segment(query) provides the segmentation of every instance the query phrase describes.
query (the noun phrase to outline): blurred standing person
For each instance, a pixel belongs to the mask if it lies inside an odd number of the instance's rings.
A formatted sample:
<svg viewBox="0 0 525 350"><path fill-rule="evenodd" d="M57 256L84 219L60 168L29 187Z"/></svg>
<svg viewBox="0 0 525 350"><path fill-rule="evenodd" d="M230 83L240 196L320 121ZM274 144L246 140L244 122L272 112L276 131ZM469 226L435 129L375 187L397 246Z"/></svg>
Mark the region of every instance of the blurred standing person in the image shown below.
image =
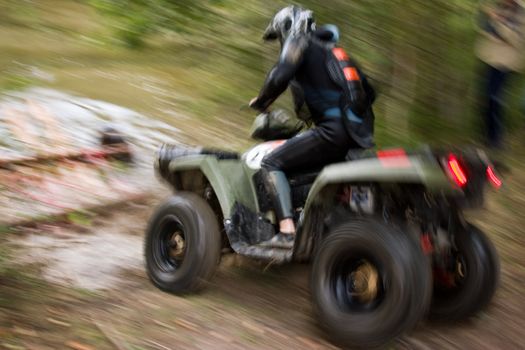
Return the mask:
<svg viewBox="0 0 525 350"><path fill-rule="evenodd" d="M502 97L505 86L511 76L522 71L524 67L525 35L525 10L521 0L500 0L493 6L482 6L481 34L476 49L477 56L484 64L484 81L481 104L484 115L484 133L485 141L489 147L498 148L502 147L503 121L503 112Z"/></svg>

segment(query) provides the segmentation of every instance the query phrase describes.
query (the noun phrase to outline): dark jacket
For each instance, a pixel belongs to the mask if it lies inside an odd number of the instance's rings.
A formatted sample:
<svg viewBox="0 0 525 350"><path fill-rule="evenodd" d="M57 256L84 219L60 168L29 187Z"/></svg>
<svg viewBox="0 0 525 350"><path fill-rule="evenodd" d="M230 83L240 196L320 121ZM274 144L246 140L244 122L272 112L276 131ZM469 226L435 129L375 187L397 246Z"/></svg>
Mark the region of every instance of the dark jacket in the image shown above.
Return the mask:
<svg viewBox="0 0 525 350"><path fill-rule="evenodd" d="M265 82L253 107L259 110L264 111L290 86L294 100L295 110L299 118L304 120L309 116L316 126L325 118L334 118L334 111L339 111L339 116L347 115L347 111L341 111L343 103L346 97L345 90L339 83L334 80L329 71L328 62L332 54L333 45L328 45L314 35L304 35L290 38L284 43L279 62L274 66L268 75ZM348 133L361 147L368 148L373 146L374 116L371 108L375 95L365 76L359 71L361 76L363 88L367 92L368 106L352 121L344 123ZM305 104L309 111L304 110Z"/></svg>

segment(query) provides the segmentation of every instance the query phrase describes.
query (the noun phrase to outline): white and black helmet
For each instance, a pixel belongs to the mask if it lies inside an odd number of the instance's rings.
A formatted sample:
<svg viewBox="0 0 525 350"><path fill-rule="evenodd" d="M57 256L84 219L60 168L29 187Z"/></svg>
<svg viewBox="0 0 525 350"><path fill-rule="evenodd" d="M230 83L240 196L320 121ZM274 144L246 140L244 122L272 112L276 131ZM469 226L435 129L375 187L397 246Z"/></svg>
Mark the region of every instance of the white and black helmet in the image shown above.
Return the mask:
<svg viewBox="0 0 525 350"><path fill-rule="evenodd" d="M293 5L291 5L280 10L274 17L265 31L263 38L265 40L274 40L278 39L282 44L289 37L309 33L315 30L315 22L312 11Z"/></svg>

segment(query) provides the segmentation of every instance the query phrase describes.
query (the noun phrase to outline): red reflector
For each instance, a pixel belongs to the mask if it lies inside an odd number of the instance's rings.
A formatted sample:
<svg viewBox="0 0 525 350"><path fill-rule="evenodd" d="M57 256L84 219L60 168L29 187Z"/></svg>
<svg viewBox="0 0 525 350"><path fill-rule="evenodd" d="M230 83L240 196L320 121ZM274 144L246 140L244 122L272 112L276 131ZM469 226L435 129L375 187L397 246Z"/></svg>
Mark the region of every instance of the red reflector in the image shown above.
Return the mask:
<svg viewBox="0 0 525 350"><path fill-rule="evenodd" d="M431 241L430 236L427 232L420 237L420 243L424 254L427 255L433 252L433 246Z"/></svg>
<svg viewBox="0 0 525 350"><path fill-rule="evenodd" d="M467 184L467 178L464 171L459 163L457 159L454 155L450 155L447 163L449 172L452 177L454 181L458 186L463 187Z"/></svg>
<svg viewBox="0 0 525 350"><path fill-rule="evenodd" d="M404 149L391 149L387 150L376 151L377 156L381 163L385 167L410 167L411 163Z"/></svg>
<svg viewBox="0 0 525 350"><path fill-rule="evenodd" d="M496 188L499 189L502 185L502 181L498 178L493 169L491 166L488 166L486 171L487 177L492 185Z"/></svg>

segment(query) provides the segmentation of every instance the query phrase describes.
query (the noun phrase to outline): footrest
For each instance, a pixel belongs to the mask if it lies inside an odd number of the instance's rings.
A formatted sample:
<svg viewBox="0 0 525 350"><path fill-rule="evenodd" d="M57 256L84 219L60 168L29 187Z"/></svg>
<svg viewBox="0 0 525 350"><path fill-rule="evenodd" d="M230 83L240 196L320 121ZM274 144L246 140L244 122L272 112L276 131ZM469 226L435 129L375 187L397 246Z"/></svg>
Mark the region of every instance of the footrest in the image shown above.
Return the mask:
<svg viewBox="0 0 525 350"><path fill-rule="evenodd" d="M277 264L281 264L289 262L292 260L293 253L293 249L286 249L278 248L264 247L257 245L234 244L232 247L236 253L245 256L261 260L271 261Z"/></svg>

